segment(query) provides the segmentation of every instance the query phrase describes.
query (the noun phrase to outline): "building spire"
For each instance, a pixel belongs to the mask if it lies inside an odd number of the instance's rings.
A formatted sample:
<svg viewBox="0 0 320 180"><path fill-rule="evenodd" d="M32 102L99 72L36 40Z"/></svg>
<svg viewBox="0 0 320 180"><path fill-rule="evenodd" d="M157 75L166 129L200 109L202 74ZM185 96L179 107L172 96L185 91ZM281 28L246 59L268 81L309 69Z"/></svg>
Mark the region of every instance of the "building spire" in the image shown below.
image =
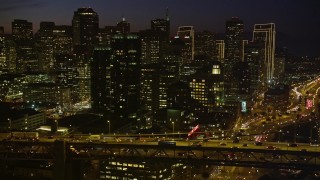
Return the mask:
<svg viewBox="0 0 320 180"><path fill-rule="evenodd" d="M169 10L167 6L166 11L166 20L169 21L170 20L169 15Z"/></svg>
<svg viewBox="0 0 320 180"><path fill-rule="evenodd" d="M122 20L124 23L125 19L125 18L123 14L122 15Z"/></svg>

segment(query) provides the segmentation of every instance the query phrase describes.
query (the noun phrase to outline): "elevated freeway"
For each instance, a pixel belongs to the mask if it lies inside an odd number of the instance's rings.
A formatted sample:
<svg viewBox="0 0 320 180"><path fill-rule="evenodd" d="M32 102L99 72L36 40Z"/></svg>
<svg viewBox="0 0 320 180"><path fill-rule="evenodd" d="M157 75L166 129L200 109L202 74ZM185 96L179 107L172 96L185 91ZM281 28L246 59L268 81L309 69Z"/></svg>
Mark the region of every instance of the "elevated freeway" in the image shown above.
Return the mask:
<svg viewBox="0 0 320 180"><path fill-rule="evenodd" d="M118 142L114 141L102 142L69 141L59 140L50 142L6 141L1 143L0 148L0 160L7 161L49 161L53 162L52 172L55 176L54 179L62 180L66 178L65 174L71 169L74 164L73 162L98 160L113 161L144 162L154 162L174 164L177 163L197 165L237 166L244 167L270 168L287 169L297 169L313 171L320 170L320 152L317 146L311 146L308 144L297 144L296 147L290 147L287 143L265 142L259 146L249 141L248 142L234 143L227 141L222 142L216 141L203 142L199 145L194 143L200 141L177 141L172 145L159 145L158 142L143 142L139 141L129 142Z"/></svg>

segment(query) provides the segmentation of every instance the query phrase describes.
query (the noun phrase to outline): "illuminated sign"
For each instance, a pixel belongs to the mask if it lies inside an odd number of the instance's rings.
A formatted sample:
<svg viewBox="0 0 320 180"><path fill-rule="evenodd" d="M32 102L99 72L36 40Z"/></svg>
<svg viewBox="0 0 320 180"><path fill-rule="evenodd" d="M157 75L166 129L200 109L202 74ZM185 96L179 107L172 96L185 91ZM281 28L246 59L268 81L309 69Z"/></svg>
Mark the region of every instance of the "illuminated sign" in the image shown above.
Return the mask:
<svg viewBox="0 0 320 180"><path fill-rule="evenodd" d="M199 130L199 125L195 126L188 134L188 136L191 136L198 128Z"/></svg>
<svg viewBox="0 0 320 180"><path fill-rule="evenodd" d="M246 101L242 101L241 104L241 112L247 112Z"/></svg>
<svg viewBox="0 0 320 180"><path fill-rule="evenodd" d="M306 102L306 109L311 109L313 107L313 103L312 99L307 99Z"/></svg>

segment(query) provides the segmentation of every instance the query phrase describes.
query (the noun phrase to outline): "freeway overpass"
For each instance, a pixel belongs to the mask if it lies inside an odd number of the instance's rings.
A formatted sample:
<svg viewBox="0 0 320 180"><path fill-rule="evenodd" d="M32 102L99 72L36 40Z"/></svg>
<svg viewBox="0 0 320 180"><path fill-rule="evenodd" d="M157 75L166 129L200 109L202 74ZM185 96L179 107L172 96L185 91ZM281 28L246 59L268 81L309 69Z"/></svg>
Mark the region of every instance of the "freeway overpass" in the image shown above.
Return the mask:
<svg viewBox="0 0 320 180"><path fill-rule="evenodd" d="M268 142L264 142L262 146L256 146L251 142L233 143L226 141L223 143L216 141L203 142L202 146L192 146L193 141L176 141L176 145L161 146L156 142L143 142L139 141L129 142L114 142L116 141L100 142L70 141L58 140L51 142L5 141L0 144L0 159L7 162L19 160L34 161L53 161L52 171L56 180L63 180L67 178L66 174L74 174L80 172L70 172L77 163L81 161L104 160L136 162L154 162L174 164L175 163L189 164L202 166L203 165L232 166L267 168L313 170L315 171L320 169L320 152L317 146L311 146L308 144L299 144L298 147L289 147L286 143Z"/></svg>

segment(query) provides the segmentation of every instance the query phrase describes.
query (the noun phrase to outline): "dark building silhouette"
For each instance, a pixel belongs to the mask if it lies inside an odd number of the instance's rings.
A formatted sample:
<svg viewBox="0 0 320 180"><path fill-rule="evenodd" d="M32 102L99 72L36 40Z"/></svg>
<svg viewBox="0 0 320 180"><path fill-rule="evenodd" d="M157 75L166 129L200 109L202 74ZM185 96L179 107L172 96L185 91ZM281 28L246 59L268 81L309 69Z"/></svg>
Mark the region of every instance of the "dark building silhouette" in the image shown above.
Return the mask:
<svg viewBox="0 0 320 180"><path fill-rule="evenodd" d="M99 18L97 13L91 8L79 8L78 10L74 12L73 21L72 19L73 35L73 45L82 45L91 46L95 44L98 40L97 41L97 36L99 28Z"/></svg>
<svg viewBox="0 0 320 180"><path fill-rule="evenodd" d="M110 94L111 90L110 68L111 58L110 60L111 54L111 49L106 47L101 46L99 47L95 47L93 55L93 60L91 64L91 96L92 108L99 111L100 110L106 110L111 107L110 106L111 98Z"/></svg>
<svg viewBox="0 0 320 180"><path fill-rule="evenodd" d="M236 63L242 60L243 46L243 35L244 25L242 20L236 17L234 17L231 19L226 21L226 26L225 45L225 49L224 70L224 76L226 83L226 97L229 98L234 98L237 94L236 80L233 71L233 69Z"/></svg>
<svg viewBox="0 0 320 180"><path fill-rule="evenodd" d="M125 122L135 122L137 118L139 106L140 70L140 65L141 43L140 39L137 35L131 34L118 34L112 37L111 48L112 52L111 61L112 66L110 75L111 79L111 95L113 98L112 105L111 109L115 114L119 118Z"/></svg>
<svg viewBox="0 0 320 180"><path fill-rule="evenodd" d="M130 33L130 23L126 21L124 17L121 19L123 20L117 23L116 28L119 33L126 34Z"/></svg>
<svg viewBox="0 0 320 180"><path fill-rule="evenodd" d="M264 53L264 45L261 43L250 42L245 46L244 61L248 63L248 67L250 72L250 80L251 92L257 92L262 91L263 79L263 71L264 59L263 61Z"/></svg>
<svg viewBox="0 0 320 180"><path fill-rule="evenodd" d="M171 39L170 38L170 20L168 10L167 8L166 15L165 19L157 19L151 20L151 29L157 31L164 31L166 34L167 40Z"/></svg>

